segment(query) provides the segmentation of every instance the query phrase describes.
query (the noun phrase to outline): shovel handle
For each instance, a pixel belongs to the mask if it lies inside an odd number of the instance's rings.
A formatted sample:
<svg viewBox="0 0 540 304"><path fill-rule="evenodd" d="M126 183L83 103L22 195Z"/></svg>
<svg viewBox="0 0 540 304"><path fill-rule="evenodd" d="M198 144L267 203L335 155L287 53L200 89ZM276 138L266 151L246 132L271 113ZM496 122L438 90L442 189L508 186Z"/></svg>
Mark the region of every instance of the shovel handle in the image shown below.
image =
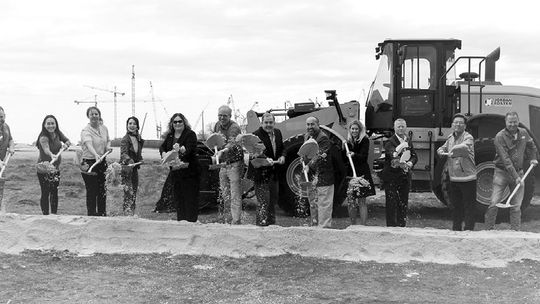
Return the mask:
<svg viewBox="0 0 540 304"><path fill-rule="evenodd" d="M59 152L55 155L54 159L51 162L50 161L51 165L55 163L58 159L61 154L66 150L67 150L69 146L65 145L65 146L61 148Z"/></svg>
<svg viewBox="0 0 540 304"><path fill-rule="evenodd" d="M352 158L351 154L350 156L350 151L346 141L343 141L346 151L348 159L350 163L351 169L352 167L353 177L356 178L357 176L356 172Z"/></svg>
<svg viewBox="0 0 540 304"><path fill-rule="evenodd" d="M508 198L506 202L506 205L510 205L510 202L513 197L517 192L521 185L521 183L519 183L514 189L510 196ZM524 182L524 181L535 166L534 164L531 164L528 169L524 175L521 180Z"/></svg>
<svg viewBox="0 0 540 304"><path fill-rule="evenodd" d="M5 170L12 154L8 152L6 156L4 161L4 165L0 171L0 178L2 177Z"/></svg>
<svg viewBox="0 0 540 304"><path fill-rule="evenodd" d="M129 167L132 167L143 164L142 160L141 162L138 162L126 165Z"/></svg>
<svg viewBox="0 0 540 304"><path fill-rule="evenodd" d="M214 146L214 150L216 158L216 164L219 165L218 149L217 146Z"/></svg>
<svg viewBox="0 0 540 304"><path fill-rule="evenodd" d="M302 162L303 167L302 171L303 171L306 182L309 182L308 173L305 169L306 165L303 159L301 160Z"/></svg>
<svg viewBox="0 0 540 304"><path fill-rule="evenodd" d="M87 172L92 172L93 168L98 164L102 162L105 158L106 156L112 152L112 150L109 150L103 154L88 170Z"/></svg>

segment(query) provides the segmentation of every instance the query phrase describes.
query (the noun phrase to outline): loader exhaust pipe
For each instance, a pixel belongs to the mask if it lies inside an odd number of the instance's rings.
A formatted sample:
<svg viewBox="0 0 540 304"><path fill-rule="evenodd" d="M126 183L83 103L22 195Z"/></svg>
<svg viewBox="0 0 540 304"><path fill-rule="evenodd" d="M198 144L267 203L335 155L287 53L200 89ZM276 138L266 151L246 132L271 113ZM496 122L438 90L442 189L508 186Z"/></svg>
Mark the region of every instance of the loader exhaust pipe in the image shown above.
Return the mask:
<svg viewBox="0 0 540 304"><path fill-rule="evenodd" d="M495 82L495 71L496 61L498 61L500 57L500 47L498 47L488 55L486 56L485 77L485 81L488 82Z"/></svg>

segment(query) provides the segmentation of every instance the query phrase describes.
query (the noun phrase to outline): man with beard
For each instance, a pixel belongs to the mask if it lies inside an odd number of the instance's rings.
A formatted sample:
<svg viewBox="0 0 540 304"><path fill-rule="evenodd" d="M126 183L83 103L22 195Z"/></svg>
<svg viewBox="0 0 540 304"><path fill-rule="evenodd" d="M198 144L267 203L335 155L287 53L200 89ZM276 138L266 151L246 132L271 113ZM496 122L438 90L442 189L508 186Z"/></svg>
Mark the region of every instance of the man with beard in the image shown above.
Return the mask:
<svg viewBox="0 0 540 304"><path fill-rule="evenodd" d="M256 225L261 226L265 226L275 224L275 206L278 200L279 190L278 178L275 166L285 164L285 159L282 135L280 130L275 127L275 118L273 114L269 113L263 113L261 125L253 134L259 137L264 145L264 150L262 156L268 160L268 165L257 168L253 168L254 173L253 176L256 196L259 202L256 215Z"/></svg>
<svg viewBox="0 0 540 304"><path fill-rule="evenodd" d="M220 203L220 214L226 223L230 222L232 216L232 224L241 224L242 201L241 180L243 169L243 159L244 157L242 147L236 142L236 138L241 132L239 125L235 122L231 120L232 111L230 107L223 105L218 110L218 121L214 127L214 132L220 134L224 137L226 144L224 148L218 152L216 156L221 162L226 164L225 167L221 168L219 173L221 202Z"/></svg>
<svg viewBox="0 0 540 304"><path fill-rule="evenodd" d="M485 225L488 230L494 229L496 217L498 212L496 204L500 202L507 186L513 189L518 185L520 185L516 193L512 198L510 212L510 221L511 229L516 230L520 230L521 222L521 205L524 194L524 182L523 178L525 166L529 160L532 166L538 164L536 157L537 153L537 149L532 139L527 131L523 128L518 127L519 123L519 117L516 111L506 113L505 120L506 127L497 133L494 143L496 148L495 165L495 169L493 179L493 190L491 199L491 203L485 214Z"/></svg>
<svg viewBox="0 0 540 304"><path fill-rule="evenodd" d="M310 206L311 222L313 226L319 226L323 228L330 228L332 224L332 218L335 176L336 172L340 176L344 176L345 172L345 168L336 146L330 140L326 134L320 129L319 120L315 117L310 117L306 119L306 129L305 140L312 138L316 140L319 146L319 153L312 159L308 162L307 169L315 172L317 182L315 186L315 195L310 195Z"/></svg>

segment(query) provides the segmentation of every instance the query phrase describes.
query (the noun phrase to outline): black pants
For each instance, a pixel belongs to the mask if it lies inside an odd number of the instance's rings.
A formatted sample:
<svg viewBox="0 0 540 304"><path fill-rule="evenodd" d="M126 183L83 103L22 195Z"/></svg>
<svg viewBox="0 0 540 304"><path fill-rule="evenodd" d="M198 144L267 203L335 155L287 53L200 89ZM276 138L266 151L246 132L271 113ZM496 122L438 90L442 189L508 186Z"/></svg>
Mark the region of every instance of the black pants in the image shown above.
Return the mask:
<svg viewBox="0 0 540 304"><path fill-rule="evenodd" d="M462 225L465 220L465 230L474 230L475 220L476 188L476 180L466 182L450 182L449 195L450 200L454 208L453 213L453 225L452 229L455 231L462 231Z"/></svg>
<svg viewBox="0 0 540 304"><path fill-rule="evenodd" d="M401 177L390 181L385 181L385 188L386 210L386 220L387 226L392 227L398 226L401 227L406 227L406 220L408 204L408 199L410 187L410 179L403 177L402 179Z"/></svg>
<svg viewBox="0 0 540 304"><path fill-rule="evenodd" d="M87 193L86 198L87 211L89 216L106 216L106 185L105 172L107 168L106 160L103 160L102 162L95 166L92 172L98 173L95 175L81 173L85 184ZM95 163L95 159L83 159L83 162L91 166Z"/></svg>
<svg viewBox="0 0 540 304"><path fill-rule="evenodd" d="M123 202L123 209L124 213L129 213L133 214L135 210L136 204L136 199L138 187L138 168L129 168L128 170L122 171L121 175L124 193Z"/></svg>
<svg viewBox="0 0 540 304"><path fill-rule="evenodd" d="M49 212L56 215L58 206L58 189L60 178L60 174L58 170L54 173L37 173L38 178L41 190L40 206L43 214L48 216Z"/></svg>
<svg viewBox="0 0 540 304"><path fill-rule="evenodd" d="M196 222L198 217L199 184L199 176L182 176L178 171L182 170L189 170L187 169L181 169L176 171L172 171L173 177L173 195L176 206L177 216L177 221L184 220L191 222Z"/></svg>
<svg viewBox="0 0 540 304"><path fill-rule="evenodd" d="M277 180L271 179L270 181L264 182L255 182L254 186L257 199L259 203L256 214L256 225L261 226L266 226L270 225L275 224L275 206L278 201L278 192L279 186Z"/></svg>

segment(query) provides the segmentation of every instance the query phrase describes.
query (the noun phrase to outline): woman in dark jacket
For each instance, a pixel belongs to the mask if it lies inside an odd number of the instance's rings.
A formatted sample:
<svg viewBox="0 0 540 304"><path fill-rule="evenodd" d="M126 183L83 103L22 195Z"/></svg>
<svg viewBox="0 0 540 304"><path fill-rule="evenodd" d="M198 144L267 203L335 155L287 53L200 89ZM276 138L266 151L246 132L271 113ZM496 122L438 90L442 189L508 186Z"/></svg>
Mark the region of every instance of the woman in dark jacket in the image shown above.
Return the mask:
<svg viewBox="0 0 540 304"><path fill-rule="evenodd" d="M354 166L357 177L361 177L369 183L369 187L362 187L360 193L360 197L356 199L347 199L348 203L349 215L351 220L351 224L356 224L356 216L358 212L360 215L360 224L365 226L368 215L366 197L375 195L375 189L371 174L370 168L368 163L369 147L369 140L365 132L365 128L361 122L357 121L353 121L349 127L348 139L346 143L348 147ZM345 155L347 162L347 176L354 176L347 155Z"/></svg>
<svg viewBox="0 0 540 304"><path fill-rule="evenodd" d="M133 166L131 165L142 161L142 150L144 142L139 133L139 120L135 117L129 117L126 122L126 126L127 134L121 139L120 154L120 161L123 166L121 175L122 179L122 183L124 186L124 192L123 209L124 215L135 215L135 204L138 187L138 171L140 165Z"/></svg>
<svg viewBox="0 0 540 304"><path fill-rule="evenodd" d="M170 167L173 183L173 197L176 204L177 216L177 221L184 220L196 223L198 215L198 205L199 187L200 167L197 155L197 138L195 132L191 130L191 127L183 114L179 113L175 113L171 118L169 124L169 129L165 139L161 146L160 151L167 152L173 150L178 153L178 159L170 163Z"/></svg>

